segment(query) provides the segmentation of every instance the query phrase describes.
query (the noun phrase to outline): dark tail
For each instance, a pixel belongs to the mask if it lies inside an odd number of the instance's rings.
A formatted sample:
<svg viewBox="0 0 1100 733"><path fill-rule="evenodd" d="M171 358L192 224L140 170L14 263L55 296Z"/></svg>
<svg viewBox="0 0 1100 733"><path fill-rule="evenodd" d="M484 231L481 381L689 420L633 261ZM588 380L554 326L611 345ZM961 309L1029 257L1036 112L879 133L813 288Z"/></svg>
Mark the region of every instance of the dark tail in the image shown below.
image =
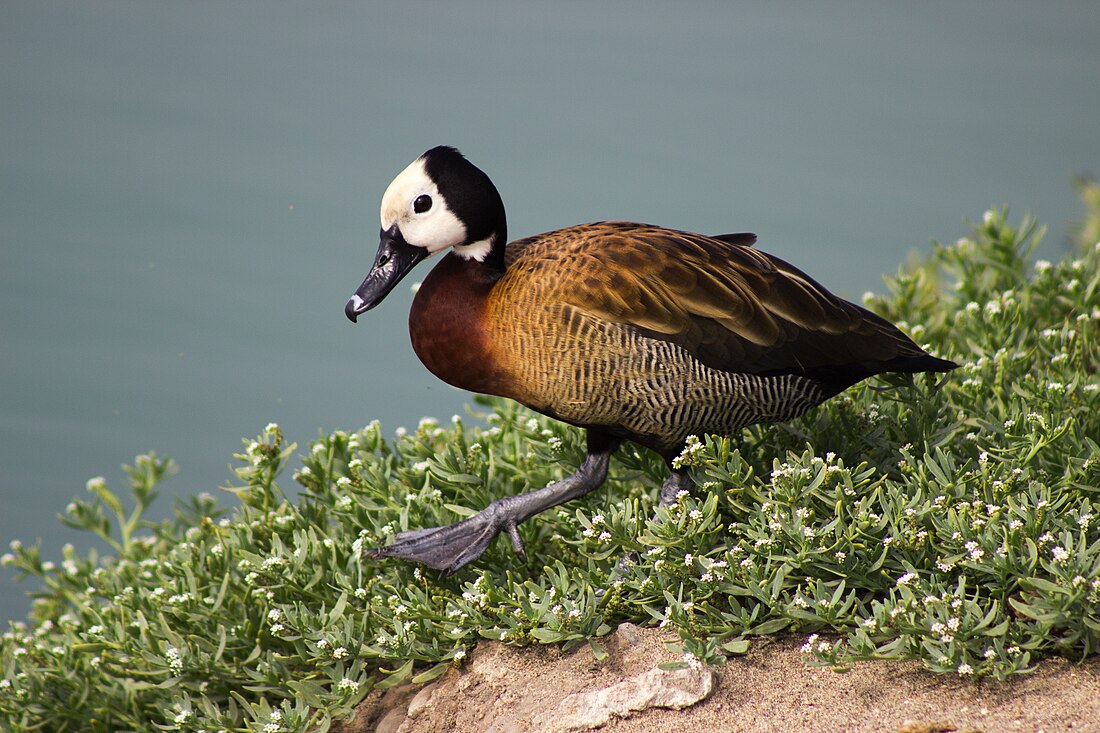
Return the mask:
<svg viewBox="0 0 1100 733"><path fill-rule="evenodd" d="M958 367L958 363L924 354L911 356L900 356L889 360L876 362L859 362L836 367L822 367L814 370L813 374L806 375L818 381L818 385L831 397L853 385L877 374L886 373L897 373L948 372Z"/></svg>
<svg viewBox="0 0 1100 733"><path fill-rule="evenodd" d="M938 358L927 354L916 356L907 356L899 357L874 365L876 367L872 373L893 372L915 373L924 372L948 372L955 369L960 365L952 361Z"/></svg>

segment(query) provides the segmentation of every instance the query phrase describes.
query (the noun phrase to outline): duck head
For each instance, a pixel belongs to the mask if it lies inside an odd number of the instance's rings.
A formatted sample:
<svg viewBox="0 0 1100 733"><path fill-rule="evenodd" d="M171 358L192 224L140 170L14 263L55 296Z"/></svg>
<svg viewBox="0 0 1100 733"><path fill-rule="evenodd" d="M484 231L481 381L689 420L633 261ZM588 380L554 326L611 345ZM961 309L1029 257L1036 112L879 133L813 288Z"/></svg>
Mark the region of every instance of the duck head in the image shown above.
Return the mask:
<svg viewBox="0 0 1100 733"><path fill-rule="evenodd" d="M399 281L420 261L449 248L460 258L482 263L487 267L503 269L506 238L506 222L503 203L495 186L486 174L468 161L453 147L439 146L424 153L401 172L390 184L382 197L380 243L371 270L345 306L345 314L353 323L359 315L380 303Z"/></svg>

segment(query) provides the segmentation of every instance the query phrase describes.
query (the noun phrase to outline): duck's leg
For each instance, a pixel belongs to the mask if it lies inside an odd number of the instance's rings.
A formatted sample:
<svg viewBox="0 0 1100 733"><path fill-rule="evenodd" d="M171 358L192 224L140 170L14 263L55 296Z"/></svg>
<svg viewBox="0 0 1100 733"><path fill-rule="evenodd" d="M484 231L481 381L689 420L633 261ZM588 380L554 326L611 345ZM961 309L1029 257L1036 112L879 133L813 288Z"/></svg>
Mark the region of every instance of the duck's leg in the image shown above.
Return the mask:
<svg viewBox="0 0 1100 733"><path fill-rule="evenodd" d="M680 497L681 492L693 493L696 485L685 470L678 470L670 468L670 474L661 487L659 503L659 507L667 507L676 503Z"/></svg>
<svg viewBox="0 0 1100 733"><path fill-rule="evenodd" d="M606 478L611 454L621 441L605 433L589 430L587 434L587 457L575 473L542 489L497 500L476 515L447 526L400 532L392 545L367 550L365 555L372 557L394 557L414 561L450 574L481 556L499 533L507 532L518 555L525 555L523 544L517 529L519 523L547 509L583 496L600 486Z"/></svg>

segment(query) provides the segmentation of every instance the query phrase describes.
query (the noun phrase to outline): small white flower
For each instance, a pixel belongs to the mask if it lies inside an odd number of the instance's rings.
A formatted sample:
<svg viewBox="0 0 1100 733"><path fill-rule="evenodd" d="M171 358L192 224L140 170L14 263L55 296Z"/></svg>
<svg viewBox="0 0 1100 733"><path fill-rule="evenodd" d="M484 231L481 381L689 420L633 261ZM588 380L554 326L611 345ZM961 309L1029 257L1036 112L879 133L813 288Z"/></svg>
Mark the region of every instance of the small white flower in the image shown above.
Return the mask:
<svg viewBox="0 0 1100 733"><path fill-rule="evenodd" d="M973 674L973 668L968 664L964 662L960 664L957 668L957 673L961 676L968 676Z"/></svg>
<svg viewBox="0 0 1100 733"><path fill-rule="evenodd" d="M918 578L917 574L913 572L907 572L898 578L896 582L897 586L906 586L908 585Z"/></svg>
<svg viewBox="0 0 1100 733"><path fill-rule="evenodd" d="M1059 546L1055 546L1051 551L1052 556L1055 561L1059 563L1064 563L1070 559L1070 553L1063 547Z"/></svg>
<svg viewBox="0 0 1100 733"><path fill-rule="evenodd" d="M279 429L278 423L270 422L265 426L264 431L267 434L275 434Z"/></svg>
<svg viewBox="0 0 1100 733"><path fill-rule="evenodd" d="M688 665L688 667L694 670L699 670L703 668L702 661L692 653L686 653L682 656L682 660Z"/></svg>
<svg viewBox="0 0 1100 733"><path fill-rule="evenodd" d="M343 659L349 656L348 650L345 647L341 646L333 649L331 655L333 658L338 660Z"/></svg>
<svg viewBox="0 0 1100 733"><path fill-rule="evenodd" d="M672 460L672 467L677 470L681 469L686 465L692 465L697 454L705 448L696 435L689 435L686 440L681 454Z"/></svg>

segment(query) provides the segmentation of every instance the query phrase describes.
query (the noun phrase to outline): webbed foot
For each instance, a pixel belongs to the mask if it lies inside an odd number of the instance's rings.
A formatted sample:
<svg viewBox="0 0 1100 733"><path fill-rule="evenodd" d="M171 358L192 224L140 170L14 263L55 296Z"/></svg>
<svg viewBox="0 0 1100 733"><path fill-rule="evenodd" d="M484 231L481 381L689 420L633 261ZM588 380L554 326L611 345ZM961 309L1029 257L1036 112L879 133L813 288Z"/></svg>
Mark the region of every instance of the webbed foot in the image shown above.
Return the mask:
<svg viewBox="0 0 1100 733"><path fill-rule="evenodd" d="M525 550L516 525L523 520L508 503L518 497L509 497L492 503L484 510L473 516L450 525L402 532L397 535L393 544L367 550L364 555L377 558L391 557L414 561L441 571L445 576L453 573L481 556L499 533L507 532L511 539L514 551L525 559Z"/></svg>

